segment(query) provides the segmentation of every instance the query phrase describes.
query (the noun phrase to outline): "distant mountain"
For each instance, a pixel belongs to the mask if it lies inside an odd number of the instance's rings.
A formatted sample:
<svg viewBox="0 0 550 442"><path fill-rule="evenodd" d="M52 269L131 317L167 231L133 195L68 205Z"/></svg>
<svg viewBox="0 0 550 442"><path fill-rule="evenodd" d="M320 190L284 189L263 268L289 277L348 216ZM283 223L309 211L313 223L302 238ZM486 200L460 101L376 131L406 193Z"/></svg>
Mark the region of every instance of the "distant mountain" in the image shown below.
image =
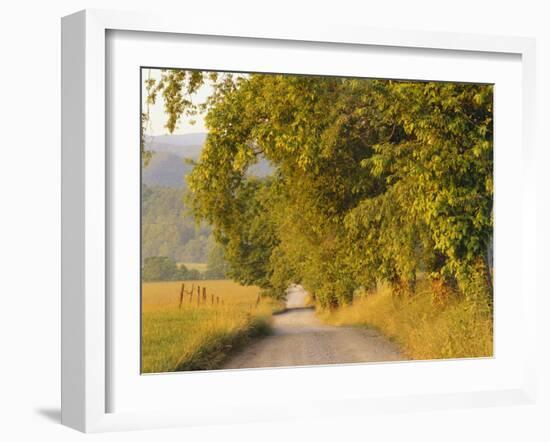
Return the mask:
<svg viewBox="0 0 550 442"><path fill-rule="evenodd" d="M150 162L143 170L142 175L143 183L149 186L185 187L185 182L184 177L192 171L193 166L185 163L185 159L198 160L206 138L206 133L191 133L193 134L177 135L147 136L145 140L145 149L154 152Z"/></svg>
<svg viewBox="0 0 550 442"><path fill-rule="evenodd" d="M168 152L155 152L147 166L142 171L142 179L143 183L149 186L160 186L178 188L185 188L185 183L184 177L192 171L193 166L185 163L185 159L175 154Z"/></svg>
<svg viewBox="0 0 550 442"><path fill-rule="evenodd" d="M185 187L185 176L192 171L193 166L190 164L186 164L186 159L198 161L206 139L207 133L193 133L191 134L177 135L147 136L145 140L145 149L155 152L154 153L149 163L142 171L142 179L144 184L150 186L160 186L181 188ZM267 159L262 159L257 163L250 167L249 174L258 177L264 177L269 175L273 172L273 168Z"/></svg>
<svg viewBox="0 0 550 442"><path fill-rule="evenodd" d="M207 134L205 133L190 133L192 134L176 135L148 136L145 140L145 149L157 152L168 152L183 157L195 159L198 159L205 142Z"/></svg>

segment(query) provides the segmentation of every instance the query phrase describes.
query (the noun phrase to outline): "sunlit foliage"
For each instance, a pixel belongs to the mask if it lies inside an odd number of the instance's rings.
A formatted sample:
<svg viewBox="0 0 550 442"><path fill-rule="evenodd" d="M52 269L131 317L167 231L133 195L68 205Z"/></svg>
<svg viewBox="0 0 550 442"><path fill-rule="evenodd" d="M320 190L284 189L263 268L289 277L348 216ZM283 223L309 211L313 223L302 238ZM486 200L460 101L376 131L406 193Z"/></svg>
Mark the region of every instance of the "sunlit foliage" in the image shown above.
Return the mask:
<svg viewBox="0 0 550 442"><path fill-rule="evenodd" d="M381 282L389 283L395 295L413 295L418 274L423 271L432 282L434 298L458 296L492 299L492 264L487 257L491 246L493 222L493 86L487 85L265 74L237 75L167 70L149 89L151 102L162 92L167 116L166 128L173 131L181 117L205 111L208 136L201 158L188 179L190 202L196 219L208 221L229 265L228 274L241 283L258 285L274 296L281 296L290 282L302 283L322 306L332 308L351 302L357 289L371 289ZM275 167L270 178L251 178L246 171L262 157ZM204 82L212 83L215 93L204 103L195 103L189 98Z"/></svg>

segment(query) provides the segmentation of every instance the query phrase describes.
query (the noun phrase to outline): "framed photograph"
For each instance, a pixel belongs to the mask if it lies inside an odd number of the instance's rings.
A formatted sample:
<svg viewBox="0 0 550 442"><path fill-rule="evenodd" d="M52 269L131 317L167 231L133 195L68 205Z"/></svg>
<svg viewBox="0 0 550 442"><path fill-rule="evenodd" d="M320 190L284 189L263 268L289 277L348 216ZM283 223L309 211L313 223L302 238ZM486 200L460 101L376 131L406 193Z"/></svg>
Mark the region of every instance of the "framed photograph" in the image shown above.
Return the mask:
<svg viewBox="0 0 550 442"><path fill-rule="evenodd" d="M309 26L296 29L279 24L271 28L247 23L194 22L183 26L177 18L106 11L83 11L62 19L62 423L85 432L349 415L435 408L473 407L534 402L536 390L534 349L535 317L535 195L533 122L535 88L533 39Z"/></svg>

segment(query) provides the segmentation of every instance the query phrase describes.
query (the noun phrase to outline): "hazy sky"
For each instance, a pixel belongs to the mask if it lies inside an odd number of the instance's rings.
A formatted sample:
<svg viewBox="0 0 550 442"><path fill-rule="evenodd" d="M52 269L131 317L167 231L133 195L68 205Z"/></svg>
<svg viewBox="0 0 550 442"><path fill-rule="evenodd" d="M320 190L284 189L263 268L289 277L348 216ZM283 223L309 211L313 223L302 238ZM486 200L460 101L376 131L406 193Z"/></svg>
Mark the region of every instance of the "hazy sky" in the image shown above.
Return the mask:
<svg viewBox="0 0 550 442"><path fill-rule="evenodd" d="M155 105L150 105L149 109L150 119L146 128L146 134L151 135L164 135L169 134L168 130L164 127L167 119L164 112L164 102L162 95L158 95ZM189 117L182 117L178 123L178 127L175 129L174 134L184 134L200 132L205 132L207 131L204 125L204 115L197 115L193 118L196 122L191 126ZM204 101L213 91L212 87L208 84L204 84L192 97L193 102L199 103ZM161 71L158 69L144 69L142 76L144 81L150 77L159 80ZM142 86L143 110L147 109L145 83Z"/></svg>

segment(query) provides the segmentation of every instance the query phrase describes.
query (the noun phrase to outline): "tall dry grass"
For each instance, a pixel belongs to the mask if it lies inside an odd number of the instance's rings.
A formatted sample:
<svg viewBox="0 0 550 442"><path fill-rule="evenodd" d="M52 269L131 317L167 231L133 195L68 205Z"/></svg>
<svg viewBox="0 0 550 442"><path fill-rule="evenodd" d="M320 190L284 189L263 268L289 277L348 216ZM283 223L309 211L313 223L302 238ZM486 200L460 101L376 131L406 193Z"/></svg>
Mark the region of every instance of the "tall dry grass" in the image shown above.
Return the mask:
<svg viewBox="0 0 550 442"><path fill-rule="evenodd" d="M179 305L181 281L142 283L142 373L154 373L172 371L210 369L218 368L231 350L242 345L252 337L268 333L272 310L281 308L276 301L265 299L257 304L259 288L252 286L243 286L228 280L184 281L187 291L194 285L195 289L191 302L187 293L180 309ZM197 305L196 285L207 288L207 301ZM220 303L211 302L211 294L221 299Z"/></svg>
<svg viewBox="0 0 550 442"><path fill-rule="evenodd" d="M320 312L319 316L325 321L334 325L365 326L375 328L398 344L406 356L412 359L432 359L478 357L488 357L493 355L493 321L491 312L482 301L459 298L448 300L444 306L435 304L426 280L420 281L415 295L407 298L397 298L393 296L390 287L381 287L374 293L357 297L351 305L345 306L331 312L327 311Z"/></svg>

